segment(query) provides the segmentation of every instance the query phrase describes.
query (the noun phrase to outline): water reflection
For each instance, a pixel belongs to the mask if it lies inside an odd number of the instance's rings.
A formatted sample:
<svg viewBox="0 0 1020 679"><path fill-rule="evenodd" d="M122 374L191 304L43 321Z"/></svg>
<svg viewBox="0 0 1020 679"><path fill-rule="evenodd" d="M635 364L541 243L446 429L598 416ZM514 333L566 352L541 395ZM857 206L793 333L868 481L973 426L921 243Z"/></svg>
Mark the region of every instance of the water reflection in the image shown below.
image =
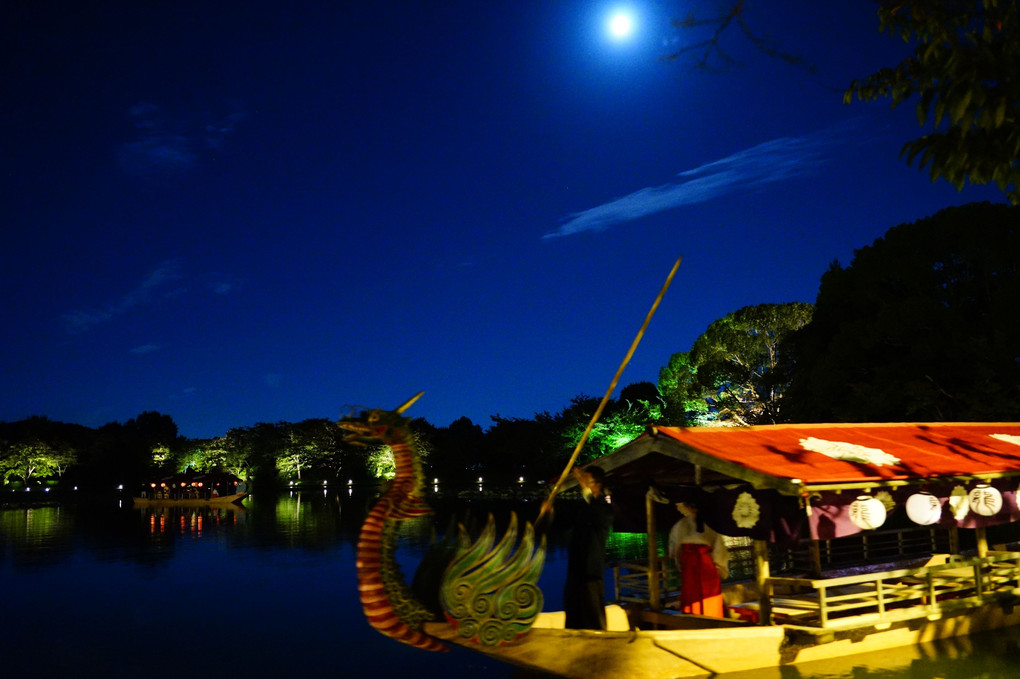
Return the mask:
<svg viewBox="0 0 1020 679"><path fill-rule="evenodd" d="M0 509L0 557L5 561L10 561L15 567L31 567L61 560L66 554L74 529L74 514L61 506L43 506L18 509Z"/></svg>
<svg viewBox="0 0 1020 679"><path fill-rule="evenodd" d="M109 677L134 676L140 667L150 677L176 676L181 668L176 649L182 638L170 634L195 629L197 621L224 615L238 624L210 634L215 643L187 644L188 667L227 668L254 676L281 676L341 673L353 677L408 674L421 678L484 675L489 679L523 677L514 670L459 648L447 654L426 654L385 639L366 624L357 601L354 560L358 529L375 499L341 487L333 491L295 491L276 496L253 496L240 507L179 508L175 507L118 508L115 502L86 505L0 508L0 580L3 584L5 611L17 611L17 617L0 615L0 640L4 676L79 675L86 666ZM726 675L730 679L1004 679L1020 670L1020 636L1015 629L925 646L857 656L835 662L777 668L745 675ZM408 580L431 542L458 524L475 536L492 512L500 535L506 530L510 511L517 511L522 520L534 521L539 508L536 502L433 500L436 516L402 523L397 554ZM540 583L549 610L560 606L565 556L563 544L576 507L563 501L548 532L549 552ZM609 544L610 558L643 557L644 537L615 533Z"/></svg>

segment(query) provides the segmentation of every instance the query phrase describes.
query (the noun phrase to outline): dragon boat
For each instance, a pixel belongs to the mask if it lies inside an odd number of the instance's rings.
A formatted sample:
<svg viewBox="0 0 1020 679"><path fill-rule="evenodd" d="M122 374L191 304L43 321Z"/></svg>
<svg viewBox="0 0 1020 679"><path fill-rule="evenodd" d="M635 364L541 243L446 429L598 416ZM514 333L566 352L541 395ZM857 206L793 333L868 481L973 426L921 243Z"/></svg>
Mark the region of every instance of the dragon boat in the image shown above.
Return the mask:
<svg viewBox="0 0 1020 679"><path fill-rule="evenodd" d="M663 679L740 672L780 672L787 666L893 649L902 654L925 643L1020 624L1020 550L1016 549L1020 471L1020 423L820 424L698 428L656 427L597 462L606 473L616 515L614 530L647 532L647 559L613 564L614 601L607 609L607 630L563 629L563 612L543 611L538 581L545 555L545 540L527 523L518 542L516 517L499 541L490 524L474 542L462 529L445 540L445 557L423 559L413 590L405 584L393 559L398 522L426 512L420 468L403 416L407 403L395 412L373 411L341 424L357 438L394 446L398 476L368 517L359 540L357 562L361 599L369 623L388 636L426 650L441 650L454 643L510 664L567 677L591 678L629 676ZM677 517L671 503L694 496L703 508L705 523L727 538L732 576L723 586L726 618L687 615L671 610L677 575L660 553L659 533Z"/></svg>

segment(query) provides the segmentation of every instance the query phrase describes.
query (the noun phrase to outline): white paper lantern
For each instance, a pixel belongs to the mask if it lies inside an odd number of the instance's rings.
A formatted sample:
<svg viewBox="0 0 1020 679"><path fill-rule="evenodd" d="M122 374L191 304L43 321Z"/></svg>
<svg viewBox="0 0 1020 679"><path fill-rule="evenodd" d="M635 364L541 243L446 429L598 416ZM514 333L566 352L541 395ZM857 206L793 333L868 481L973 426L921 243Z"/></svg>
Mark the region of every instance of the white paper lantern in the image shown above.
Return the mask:
<svg viewBox="0 0 1020 679"><path fill-rule="evenodd" d="M915 523L923 526L932 525L936 523L940 520L942 512L942 507L939 499L930 493L926 492L922 492L911 495L907 500L905 506L908 517Z"/></svg>
<svg viewBox="0 0 1020 679"><path fill-rule="evenodd" d="M972 511L982 516L993 516L1001 510L1002 506L1002 497L1001 492L985 483L977 485L968 495L969 505Z"/></svg>
<svg viewBox="0 0 1020 679"><path fill-rule="evenodd" d="M881 501L873 497L865 495L861 495L851 503L849 513L850 518L854 525L862 529L868 530L877 528L883 524L886 518L886 511L884 506Z"/></svg>

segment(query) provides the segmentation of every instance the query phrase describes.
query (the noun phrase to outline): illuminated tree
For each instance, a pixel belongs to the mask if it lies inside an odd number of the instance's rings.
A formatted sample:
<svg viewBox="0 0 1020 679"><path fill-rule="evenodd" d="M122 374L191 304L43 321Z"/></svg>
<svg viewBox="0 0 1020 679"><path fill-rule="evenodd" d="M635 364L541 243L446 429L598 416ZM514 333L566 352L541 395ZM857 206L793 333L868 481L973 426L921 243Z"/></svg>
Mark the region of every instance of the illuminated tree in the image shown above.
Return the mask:
<svg viewBox="0 0 1020 679"><path fill-rule="evenodd" d="M152 461L156 468L163 468L172 463L172 456L170 448L164 445L160 445L153 448L152 453Z"/></svg>
<svg viewBox="0 0 1020 679"><path fill-rule="evenodd" d="M245 449L238 445L238 440L230 438L229 435L208 440L193 441L193 450L188 457L192 457L202 465L201 469L213 469L225 471L239 478L247 478L250 468ZM182 467L177 470L183 472L186 467Z"/></svg>
<svg viewBox="0 0 1020 679"><path fill-rule="evenodd" d="M702 389L696 380L697 368L691 362L690 352L678 352L671 356L667 365L660 370L658 388L665 403L663 418L666 424L677 426L692 426L705 423L709 416L709 404L702 395Z"/></svg>
<svg viewBox="0 0 1020 679"><path fill-rule="evenodd" d="M1020 8L1016 2L1003 0L883 0L878 4L881 28L915 45L913 54L895 67L885 68L864 79L853 81L845 95L845 102L889 97L893 107L917 94L916 112L921 126L931 121L934 131L904 145L902 152L910 163L917 162L920 168L929 167L932 180L942 177L961 189L968 180L973 184L995 183L1015 205L1020 201L1020 23Z"/></svg>
<svg viewBox="0 0 1020 679"><path fill-rule="evenodd" d="M655 386L649 383L637 383L624 388L619 399L611 400L606 406L599 420L593 425L579 459L582 463L596 459L631 441L645 431L650 424L660 421L663 412L664 402ZM564 464L582 436L599 404L600 399L580 394L571 400L571 405L565 408L556 419L562 440L561 455Z"/></svg>
<svg viewBox="0 0 1020 679"><path fill-rule="evenodd" d="M296 468L297 478L301 479L301 468L308 469L321 476L331 476L337 480L349 463L351 448L344 441L344 434L336 422L321 418L316 418L289 425L289 444L283 454L291 458Z"/></svg>
<svg viewBox="0 0 1020 679"><path fill-rule="evenodd" d="M51 459L53 472L58 478L62 478L69 468L77 462L77 455L76 450L61 442L51 445Z"/></svg>
<svg viewBox="0 0 1020 679"><path fill-rule="evenodd" d="M712 323L696 341L687 356L674 357L667 368L667 375L676 375L676 383L665 386L676 394L670 397L684 404L685 412L703 412L700 406L693 409L686 405L691 400L701 398L708 412L699 419L742 424L773 423L779 421L781 404L788 382L788 358L782 343L790 334L811 322L813 305L797 302L785 304L765 304L745 307Z"/></svg>
<svg viewBox="0 0 1020 679"><path fill-rule="evenodd" d="M52 421L43 416L33 416L17 422L7 423L0 423L0 458L12 448L6 442L38 442L48 447L48 465L51 469L48 475L61 479L69 472L79 466L79 451L89 447L96 432L83 426ZM4 473L0 473L0 478L4 477Z"/></svg>
<svg viewBox="0 0 1020 679"><path fill-rule="evenodd" d="M251 427L239 427L230 429L225 436L224 447L228 453L229 467L239 470L235 474L242 478L270 487L275 486L278 480L279 472L277 465L277 459L280 453L286 449L288 440L286 423L258 423Z"/></svg>
<svg viewBox="0 0 1020 679"><path fill-rule="evenodd" d="M366 459L366 468L368 473L371 478L388 480L392 479L396 476L396 472L394 456L391 448L387 445L382 445L371 448Z"/></svg>
<svg viewBox="0 0 1020 679"><path fill-rule="evenodd" d="M787 401L786 417L791 421L969 421L1015 420L1020 412L1020 320L1017 310L1020 297L1020 207L983 203L945 209L932 217L893 227L871 245L858 250L846 269L835 263L822 278L812 323L793 339L797 360Z"/></svg>
<svg viewBox="0 0 1020 679"><path fill-rule="evenodd" d="M9 483L12 477L20 480L27 487L33 479L51 476L56 473L58 465L58 453L46 443L37 439L30 439L17 442L9 447L0 457L0 470L4 475L4 483Z"/></svg>
<svg viewBox="0 0 1020 679"><path fill-rule="evenodd" d="M365 460L365 468L370 478L390 480L396 476L395 462L392 450L389 446L382 445L370 448ZM420 418L412 421L410 427L413 439L419 458L423 464L427 464L431 453L432 447L425 430L433 428Z"/></svg>
<svg viewBox="0 0 1020 679"><path fill-rule="evenodd" d="M144 412L124 423L111 422L99 428L87 448L80 451L79 460L81 464L82 482L87 485L104 486L115 484L133 487L150 477L155 469L154 451L164 447L170 450L168 457L172 457L182 442L178 435L177 427L170 416L154 412Z"/></svg>

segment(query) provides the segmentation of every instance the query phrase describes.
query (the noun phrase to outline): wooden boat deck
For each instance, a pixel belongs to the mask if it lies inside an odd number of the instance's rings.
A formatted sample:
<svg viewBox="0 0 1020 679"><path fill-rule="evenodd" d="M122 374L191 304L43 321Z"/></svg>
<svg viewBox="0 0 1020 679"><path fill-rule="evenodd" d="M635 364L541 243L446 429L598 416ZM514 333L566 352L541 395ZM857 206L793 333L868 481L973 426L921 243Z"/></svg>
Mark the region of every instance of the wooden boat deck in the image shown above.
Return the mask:
<svg viewBox="0 0 1020 679"><path fill-rule="evenodd" d="M989 552L985 558L939 555L925 566L826 578L774 577L766 581L766 607L756 592L744 591L740 595L744 600L729 603L727 607L733 615L766 623L770 622L814 633L819 631L882 630L899 623L918 620L933 621L992 604L1007 608L1020 603L1020 552ZM643 622L655 629L676 629L690 625L682 619L693 617L648 610L635 601L624 599L638 625Z"/></svg>
<svg viewBox="0 0 1020 679"><path fill-rule="evenodd" d="M711 618L653 609L636 601L607 607L608 631L564 630L562 612L542 613L530 632L513 643L484 647L462 638L446 623L426 623L425 632L441 640L463 645L509 663L579 679L597 679L624 676L670 679L754 670L896 648L1020 624L1020 552L998 551L979 557L941 555L918 567L815 578L776 577L765 580L765 608L753 587L728 585L747 600L730 603L730 609L757 610L764 618L758 623L730 618Z"/></svg>
<svg viewBox="0 0 1020 679"><path fill-rule="evenodd" d="M774 622L787 622L801 626L836 629L922 618L933 620L958 609L970 609L992 603L1011 605L1020 602L1020 552L989 552L987 556L979 558L949 557L945 562L922 567L831 578L768 578L767 587L771 589L772 614Z"/></svg>

